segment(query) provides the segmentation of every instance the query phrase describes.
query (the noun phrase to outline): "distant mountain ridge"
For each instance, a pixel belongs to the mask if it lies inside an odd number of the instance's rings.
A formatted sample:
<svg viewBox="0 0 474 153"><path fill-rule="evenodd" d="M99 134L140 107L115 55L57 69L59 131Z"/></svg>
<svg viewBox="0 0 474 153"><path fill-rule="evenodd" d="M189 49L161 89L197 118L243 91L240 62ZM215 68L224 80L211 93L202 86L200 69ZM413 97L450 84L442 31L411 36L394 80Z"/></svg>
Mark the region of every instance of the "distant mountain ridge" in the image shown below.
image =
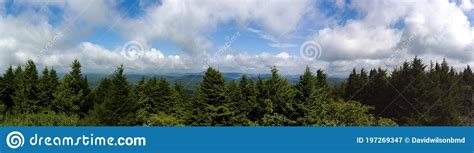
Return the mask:
<svg viewBox="0 0 474 153"><path fill-rule="evenodd" d="M128 80L133 84L137 84L143 77L146 79L154 77L158 78L163 76L167 79L170 84L175 84L173 83L178 82L185 86L189 90L193 90L195 86L202 82L202 79L204 75L203 71L196 73L178 73L156 74L127 74ZM251 79L256 80L259 76L265 79L271 77L271 74L256 74L234 73L222 73L225 81L228 82L234 80L238 81L241 76L245 75ZM101 79L109 75L103 74L94 74L84 74L87 76L89 85L90 87L94 87L98 85ZM344 80L344 78L328 77L328 81L331 86L338 85ZM284 77L292 84L296 84L299 79L299 75L281 75Z"/></svg>

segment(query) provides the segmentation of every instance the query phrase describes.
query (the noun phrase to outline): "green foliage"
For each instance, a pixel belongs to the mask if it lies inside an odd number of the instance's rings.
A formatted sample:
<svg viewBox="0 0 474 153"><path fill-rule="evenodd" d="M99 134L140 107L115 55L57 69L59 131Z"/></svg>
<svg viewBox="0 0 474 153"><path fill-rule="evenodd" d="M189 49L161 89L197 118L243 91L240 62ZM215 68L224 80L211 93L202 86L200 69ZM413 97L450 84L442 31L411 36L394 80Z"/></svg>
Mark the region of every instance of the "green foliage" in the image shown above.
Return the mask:
<svg viewBox="0 0 474 153"><path fill-rule="evenodd" d="M0 126L74 126L79 125L80 121L78 117L74 115L73 116L64 114L56 114L53 112L46 112L48 113L30 114L23 114L7 115L2 117L2 121L0 122Z"/></svg>
<svg viewBox="0 0 474 153"><path fill-rule="evenodd" d="M174 111L175 105L171 100L172 96L174 91L171 88L167 80L163 77L161 77L158 82L157 85L156 89L152 95L153 98L155 98L154 101L156 110L155 113L159 112L170 113L173 111Z"/></svg>
<svg viewBox="0 0 474 153"><path fill-rule="evenodd" d="M145 126L184 126L185 124L184 120L180 119L177 118L177 117L169 115L162 113L158 114L154 114L147 118L145 122Z"/></svg>
<svg viewBox="0 0 474 153"><path fill-rule="evenodd" d="M10 66L6 71L3 76L1 80L0 78L0 99L6 107L5 110L5 114L7 110L11 112L13 107L15 104L13 100L13 95L15 92L15 76L13 70L14 69Z"/></svg>
<svg viewBox="0 0 474 153"><path fill-rule="evenodd" d="M269 97L269 95L266 87L265 80L261 79L263 78L258 77L257 79L256 86L256 103L252 106L250 108L249 116L250 120L254 121L258 121L259 119L263 118L265 114L269 114L273 112L273 105L271 100L267 98Z"/></svg>
<svg viewBox="0 0 474 153"><path fill-rule="evenodd" d="M369 77L369 81L368 81L366 86L367 86L362 93L366 94L366 99L362 102L367 105L372 106L375 108L371 112L375 114L378 114L383 113L382 110L388 106L390 101L381 99L385 99L389 96L388 92L389 94L391 88L389 84L388 83L388 79L386 71L380 68L376 69L372 69L370 72Z"/></svg>
<svg viewBox="0 0 474 153"><path fill-rule="evenodd" d="M287 80L280 76L276 67L272 67L271 72L272 76L265 82L265 89L267 93L265 98L263 99L267 99L271 101L273 107L272 110L288 117L292 115L294 110L294 104L296 92L289 84Z"/></svg>
<svg viewBox="0 0 474 153"><path fill-rule="evenodd" d="M119 67L111 76L102 79L97 87L92 90L88 87L87 77L81 75L81 64L76 60L71 65L71 71L59 81L55 69L46 67L39 77L35 64L30 60L23 66L17 66L15 70L10 66L0 78L0 108L4 111L0 125L25 126L35 125L52 126L86 125L113 125L176 126L339 126L384 126L409 125L467 125L466 118L471 111L472 95L474 80L470 66L458 73L444 61L440 64L432 64L428 67L416 57L413 61L405 63L388 74L386 70L379 68L371 69L368 74L363 68L359 71L353 70L348 79L339 86L329 87L326 75L323 70L317 70L314 75L308 67L294 86L279 74L276 67L271 68L271 77L267 79L259 77L253 80L244 75L239 81L233 80L226 84L221 73L213 68L208 68L200 85L196 87L193 94L186 91L186 87L179 83L172 85L163 77L159 78L152 77L148 79L143 78L137 85L131 85L124 73L123 66Z"/></svg>
<svg viewBox="0 0 474 153"><path fill-rule="evenodd" d="M240 95L241 97L238 101L233 104L239 114L245 115L245 117L250 117L250 113L257 105L257 90L253 81L248 79L247 76L243 75L240 79L239 84L238 91L240 91Z"/></svg>
<svg viewBox="0 0 474 153"><path fill-rule="evenodd" d="M345 126L369 126L374 124L375 122L374 123L375 118L371 115L367 114L370 108L361 104L357 102L349 101L350 102L335 101L335 102L327 104L326 107L327 110L325 115L323 115L323 116L327 117L322 119L322 125Z"/></svg>
<svg viewBox="0 0 474 153"><path fill-rule="evenodd" d="M58 88L54 94L54 98L52 107L53 111L58 113L75 114L83 116L88 110L81 109L81 105L83 105L85 97L89 94L89 91L86 78L82 76L81 71L81 65L78 60L74 60L74 61L71 65L71 69L72 69L70 73L63 76L65 77L60 82Z"/></svg>
<svg viewBox="0 0 474 153"><path fill-rule="evenodd" d="M305 72L300 76L298 84L296 85L297 93L296 98L297 102L302 103L307 103L309 99L312 92L315 88L316 83L316 79L312 73L309 67L306 67Z"/></svg>
<svg viewBox="0 0 474 153"><path fill-rule="evenodd" d="M210 105L218 105L223 104L224 101L225 103L225 84L224 79L222 75L219 71L211 67L207 69L207 70L204 77L203 76L203 81L201 86L202 98L203 102Z"/></svg>
<svg viewBox="0 0 474 153"><path fill-rule="evenodd" d="M36 66L32 60L28 60L25 66L25 69L23 70L19 68L15 77L15 83L16 89L13 95L13 99L15 102L15 108L16 112L21 113L39 113L41 109L38 98L39 91L37 86L38 80L38 75L37 71Z"/></svg>
<svg viewBox="0 0 474 153"><path fill-rule="evenodd" d="M403 63L400 67L394 70L389 77L386 72L380 68L371 70L368 81L364 76L367 74L362 71L360 73L352 72L348 79L348 83L345 87L345 96L346 100L356 100L375 108L371 112L378 116L387 117L397 121L400 125L464 125L467 123L460 118L466 118L469 113L469 96L472 92L472 84L466 83L472 81L472 73L468 66L462 73L458 73L444 61L441 63L430 64L429 69L420 59L416 57L412 61ZM364 87L364 79L366 83Z"/></svg>
<svg viewBox="0 0 474 153"><path fill-rule="evenodd" d="M207 120L208 121L208 125L213 126L229 126L233 125L231 121L232 118L236 115L234 111L232 110L228 104L223 104L225 105L213 106L215 105L210 105L207 107L206 108L206 113L204 116Z"/></svg>
<svg viewBox="0 0 474 153"><path fill-rule="evenodd" d="M316 86L314 86L318 89L322 89L327 90L329 87L326 74L325 74L323 70L319 69L318 71L317 69L316 80Z"/></svg>
<svg viewBox="0 0 474 153"><path fill-rule="evenodd" d="M126 76L123 73L124 67L120 66L111 77L110 82L110 86L106 92L105 90L105 95L99 103L95 105L91 113L91 117L97 121L101 125L135 125L141 121L137 119L137 112L139 109L139 104L136 99L135 95L132 92L132 87L127 80Z"/></svg>
<svg viewBox="0 0 474 153"><path fill-rule="evenodd" d="M353 69L353 70L349 76L345 85L344 92L344 98L346 101L351 100L359 100L364 99L364 93L361 92L364 91L365 91L368 80L367 74L364 69L361 69L360 73L357 73L355 69Z"/></svg>
<svg viewBox="0 0 474 153"><path fill-rule="evenodd" d="M243 99L242 94L240 91L240 87L239 86L235 80L232 80L226 88L225 98L226 102L225 103L235 107L232 109L237 109L240 107L241 101L239 101Z"/></svg>
<svg viewBox="0 0 474 153"><path fill-rule="evenodd" d="M82 106L83 106L84 109L91 110L94 106L95 105L101 104L106 98L109 90L111 89L111 80L108 78L103 78L100 82L98 86L92 90L88 96L87 96L85 101ZM84 112L86 112L85 110Z"/></svg>
<svg viewBox="0 0 474 153"><path fill-rule="evenodd" d="M56 72L53 68L50 70L47 68L45 68L40 78L39 79L38 87L39 91L42 91L38 93L39 102L39 106L43 107L45 111L46 110L51 110L51 104L54 99L53 93L55 92L58 85L59 84Z"/></svg>
<svg viewBox="0 0 474 153"><path fill-rule="evenodd" d="M276 113L272 115L266 114L264 116L260 122L260 125L265 126L293 126L297 125L297 122L286 117L286 116L280 114L276 114Z"/></svg>

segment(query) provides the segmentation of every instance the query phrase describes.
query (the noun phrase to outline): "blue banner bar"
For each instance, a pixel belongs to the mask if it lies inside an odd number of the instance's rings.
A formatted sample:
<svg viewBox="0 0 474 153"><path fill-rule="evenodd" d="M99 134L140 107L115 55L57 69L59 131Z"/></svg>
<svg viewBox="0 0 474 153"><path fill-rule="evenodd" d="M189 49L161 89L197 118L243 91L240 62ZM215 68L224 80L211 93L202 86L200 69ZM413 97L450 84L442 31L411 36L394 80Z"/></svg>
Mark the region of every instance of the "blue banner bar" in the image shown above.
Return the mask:
<svg viewBox="0 0 474 153"><path fill-rule="evenodd" d="M186 153L193 152L219 153L226 152L245 153L254 152L259 153L263 152L282 153L303 153L326 152L336 153L359 152L369 153L392 152L400 152L461 153L465 152L470 153L474 152L474 145L473 141L474 127L0 127L0 152L5 153L68 152L78 153L85 152L112 152L116 153L123 152L155 153L160 152Z"/></svg>

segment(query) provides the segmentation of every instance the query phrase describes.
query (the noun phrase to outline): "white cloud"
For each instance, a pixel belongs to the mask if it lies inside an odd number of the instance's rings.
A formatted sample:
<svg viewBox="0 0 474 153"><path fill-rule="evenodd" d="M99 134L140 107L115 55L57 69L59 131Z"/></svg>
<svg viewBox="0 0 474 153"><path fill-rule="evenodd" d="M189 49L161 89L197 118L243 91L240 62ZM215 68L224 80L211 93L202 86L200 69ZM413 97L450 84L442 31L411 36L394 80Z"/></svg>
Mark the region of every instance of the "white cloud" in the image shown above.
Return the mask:
<svg viewBox="0 0 474 153"><path fill-rule="evenodd" d="M305 60L297 56L291 56L286 52L282 52L275 55L268 53L264 52L257 55L251 55L247 53L240 53L232 55L223 55L222 57L212 58L210 62L210 66L216 67L225 72L233 72L256 73L269 73L270 67L274 66L278 67L280 72L287 74L299 74L303 72L306 66L308 66L314 69L322 68L324 69L328 62L313 60L315 61L311 61Z"/></svg>
<svg viewBox="0 0 474 153"><path fill-rule="evenodd" d="M248 23L254 23L258 28L262 29L261 33L269 37L278 37L296 30L299 21L309 5L309 0L283 0L275 2L253 1L199 1L174 1L166 0L160 5L147 7L144 14L135 19L121 18L114 2L105 0L92 3L89 1L35 1L29 2L23 1L15 2L15 5L28 7L17 15L9 15L2 13L0 27L5 30L0 31L0 43L2 47L0 67L5 68L11 64L15 65L22 64L28 59L32 59L40 66L54 66L60 71L68 71L70 62L75 59L79 59L83 65L85 72L111 72L117 65L124 64L130 72L178 71L183 72L204 70L207 63L213 66L220 67L225 71L244 70L252 70L248 72L268 72L269 68L274 65L284 67L281 72L295 73L294 67L311 63L302 60L285 52L275 55L264 53L257 55L251 55L240 53L233 55L225 55L226 58L217 57L209 58L204 52L212 46L205 34L221 24L229 22L236 22L245 27ZM129 39L141 42L145 49L142 57L134 61L129 61L120 54L122 47L118 46L112 50L106 48L99 44L83 41L86 36L90 35L92 28L112 27L124 33ZM165 55L160 51L149 47L148 43L151 43L157 39L169 39L186 51L191 51L191 55ZM54 6L62 9L61 22L55 25L50 24L50 17L56 15L46 6ZM295 47L291 44L281 43L282 47ZM285 9L285 13L280 12ZM282 20L286 24L281 24Z"/></svg>
<svg viewBox="0 0 474 153"><path fill-rule="evenodd" d="M41 50L48 50L47 45L49 42L59 31L50 26L45 20L44 16L37 16L33 21L29 21L30 14L25 14L17 17L7 16L0 16L0 37L0 48L2 48L0 53L1 57L0 66L5 67L11 64L16 64L23 63L26 59L30 58L34 58L48 51L44 51L41 54ZM32 22L36 22L36 24L30 23Z"/></svg>
<svg viewBox="0 0 474 153"><path fill-rule="evenodd" d="M323 19L313 2L306 0L255 1L251 0L236 1L232 0L218 1L164 0L160 3L141 3L133 9L142 8L144 13L132 18L117 8L117 1L106 0L98 1L93 0L85 1L14 1L15 5L26 7L20 13L13 15L7 14L4 1L0 0L0 70L10 65L22 64L28 59L33 59L40 65L50 65L67 72L69 63L74 59L80 59L86 72L112 72L116 65L124 64L128 71L140 73L167 72L194 72L204 70L206 64L217 67L223 71L254 73L267 73L271 66L276 65L282 73L302 73L306 65L314 69L322 68L332 75L344 76L354 67L365 67L370 68L387 64L394 65L418 55L427 62L431 60L439 61L445 58L456 67L472 65L474 60L474 28L468 17L468 13L473 11L473 0L464 0L459 3L437 0L402 1L398 0L370 1L354 1L348 4L340 0L335 1L338 9L353 9L358 13L357 17L339 25L322 27L323 23L317 23L313 26L301 25L309 17L315 17L322 22L329 21L333 22L334 18L330 17ZM237 27L257 34L269 42L265 45L280 49L279 53L266 52L249 54L245 52L241 52L210 57L206 52L214 46L207 34L226 23L238 23ZM142 43L144 49L142 57L134 61L129 60L120 54L122 48L120 44L111 49L87 39L96 28L110 29L123 35L125 41L134 40ZM308 29L319 29L310 37L322 46L322 57L314 61L307 61L294 54L297 49L297 45L285 42L289 39L294 40L292 33ZM150 44L164 39L171 41L189 54L177 55L165 55L162 51L152 48ZM45 5L61 8L62 13L58 14ZM52 16L61 19L58 24L51 24Z"/></svg>
<svg viewBox="0 0 474 153"><path fill-rule="evenodd" d="M474 60L473 54L474 38L474 28L462 10L453 2L439 0L411 1L388 0L386 1L375 1L372 3L365 1L353 1L352 7L362 14L361 19L348 20L347 24L321 29L313 38L321 44L323 52L321 59L335 62L342 61L352 61L357 64L361 60L379 60L388 59L393 56L397 58L397 52L403 52L404 56L399 58L429 55L434 55L443 57L452 63L460 63L469 64L469 62ZM464 2L462 7L467 8L468 4ZM403 26L398 24L403 22Z"/></svg>
<svg viewBox="0 0 474 153"><path fill-rule="evenodd" d="M263 28L268 35L280 37L295 30L301 18L311 5L309 0L289 0L267 1L261 1L245 0L241 1L227 0L221 1L207 0L199 1L185 0L181 1L171 0L164 0L161 5L148 8L141 18L137 19L132 19L123 26L123 32L131 39L147 42L149 43L155 40L164 38L169 39L186 51L199 54L205 53L213 46L203 33L210 31L220 24L227 23L233 21L245 27L248 23L254 23ZM281 24L283 20L285 24Z"/></svg>
<svg viewBox="0 0 474 153"><path fill-rule="evenodd" d="M474 9L473 2L474 4L474 0L462 0L461 3L460 8L464 11L468 11L472 9Z"/></svg>
<svg viewBox="0 0 474 153"><path fill-rule="evenodd" d="M319 33L314 39L321 44L322 50L322 59L332 61L332 60L349 59L356 59L365 58L376 59L382 56L387 56L390 54L391 48L395 47L397 42L400 38L400 33L396 30L381 26L371 26L358 21L352 21L343 27L327 28L320 30Z"/></svg>

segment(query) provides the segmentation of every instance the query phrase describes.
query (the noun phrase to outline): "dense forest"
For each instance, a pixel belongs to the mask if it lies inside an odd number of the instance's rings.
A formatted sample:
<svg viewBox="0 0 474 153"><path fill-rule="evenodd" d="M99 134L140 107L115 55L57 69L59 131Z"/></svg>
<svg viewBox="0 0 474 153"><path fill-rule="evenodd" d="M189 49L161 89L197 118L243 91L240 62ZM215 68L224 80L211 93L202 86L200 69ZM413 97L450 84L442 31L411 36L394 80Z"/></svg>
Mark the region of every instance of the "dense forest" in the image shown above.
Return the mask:
<svg viewBox="0 0 474 153"><path fill-rule="evenodd" d="M474 84L473 73L468 65L463 71L456 71L445 62L425 64L417 57L390 72L382 68L354 70L341 85L333 86L328 85L327 76L323 70L317 70L314 74L308 67L294 86L279 74L276 66L271 69L271 77L251 79L244 75L240 79L226 83L218 69L208 68L201 82L192 93L187 92L184 85L178 82L169 82L163 77L143 78L138 84L131 84L127 79L122 66L117 67L114 73L102 79L95 88L89 87L87 77L82 74L80 61L72 61L70 72L59 78L54 68L46 67L39 73L34 62L30 60L24 65L10 66L0 78L0 97L2 114L0 120L0 125L7 126L82 126L95 125L118 126L352 126L445 125L450 126L469 125L469 114L472 110L472 88Z"/></svg>

